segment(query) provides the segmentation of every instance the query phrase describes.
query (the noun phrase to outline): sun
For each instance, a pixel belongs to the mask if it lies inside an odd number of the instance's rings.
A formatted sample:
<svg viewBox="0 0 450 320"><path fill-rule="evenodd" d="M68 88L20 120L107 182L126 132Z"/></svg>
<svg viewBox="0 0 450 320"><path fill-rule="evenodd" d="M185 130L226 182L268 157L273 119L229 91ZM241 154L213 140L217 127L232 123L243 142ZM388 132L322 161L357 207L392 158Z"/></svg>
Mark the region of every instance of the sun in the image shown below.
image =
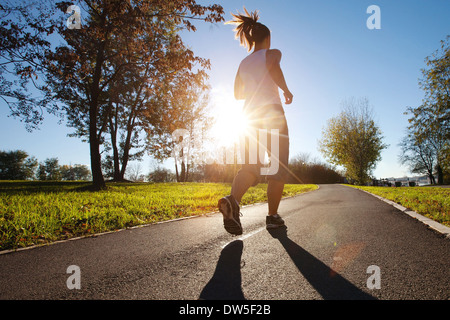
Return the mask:
<svg viewBox="0 0 450 320"><path fill-rule="evenodd" d="M221 87L212 90L212 117L215 119L210 131L211 137L217 146L228 147L240 142L238 141L246 132L248 128L248 122L243 112L243 101L238 101L234 99L233 91Z"/></svg>

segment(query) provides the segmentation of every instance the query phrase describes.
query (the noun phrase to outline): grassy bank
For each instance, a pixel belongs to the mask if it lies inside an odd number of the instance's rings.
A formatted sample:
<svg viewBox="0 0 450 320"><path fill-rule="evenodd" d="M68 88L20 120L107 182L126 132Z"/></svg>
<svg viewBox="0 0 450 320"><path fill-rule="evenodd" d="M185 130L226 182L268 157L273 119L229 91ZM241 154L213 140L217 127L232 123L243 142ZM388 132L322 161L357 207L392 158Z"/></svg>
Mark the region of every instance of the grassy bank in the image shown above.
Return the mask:
<svg viewBox="0 0 450 320"><path fill-rule="evenodd" d="M352 186L372 193L395 202L405 207L442 224L450 227L450 188L430 187L362 187Z"/></svg>
<svg viewBox="0 0 450 320"><path fill-rule="evenodd" d="M152 223L216 211L217 202L220 197L229 194L231 188L230 184L213 183L175 183L153 184L110 183L105 191L92 192L85 190L89 183L73 182L1 181L0 186L0 250L22 247L51 242L58 240L94 234L144 224ZM242 200L242 205L266 201L267 184L260 184L249 190ZM316 189L317 185L286 185L283 196L290 196Z"/></svg>

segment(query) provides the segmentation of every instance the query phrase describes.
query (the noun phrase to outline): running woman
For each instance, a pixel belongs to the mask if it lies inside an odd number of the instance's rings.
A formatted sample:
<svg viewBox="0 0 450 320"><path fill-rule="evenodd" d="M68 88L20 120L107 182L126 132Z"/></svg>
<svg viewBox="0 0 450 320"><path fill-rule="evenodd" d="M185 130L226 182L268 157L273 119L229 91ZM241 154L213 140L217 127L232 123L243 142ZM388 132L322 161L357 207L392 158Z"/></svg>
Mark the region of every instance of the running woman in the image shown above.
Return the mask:
<svg viewBox="0 0 450 320"><path fill-rule="evenodd" d="M286 104L292 104L293 96L286 84L280 65L282 53L276 49L270 49L271 43L271 34L269 29L258 21L259 16L257 11L250 13L244 8L246 14L231 14L235 18L227 23L236 25L235 31L241 45L247 48L249 52L253 50L240 64L235 80L234 91L235 98L239 100L245 100L244 107L244 112L255 135L249 134L245 146L245 162L235 177L232 186L231 194L219 200L218 204L219 210L223 215L225 230L234 235L240 235L243 231L240 219L240 202L243 196L250 187L257 185L260 179L262 164L257 155L257 164L249 162L249 139L256 139L258 147L264 147L270 157L271 167L276 161L277 173L266 176L268 183L267 195L268 199L268 214L266 221L266 228L276 228L284 225L284 221L278 214L278 209L285 183L288 177L289 138L287 124L278 89L282 89ZM267 145L261 146L258 136L259 129L267 129L269 136L262 141L268 141ZM278 152L271 153L270 141L274 141L273 138L278 139L279 148ZM280 134L274 137L271 136L272 129L277 129Z"/></svg>

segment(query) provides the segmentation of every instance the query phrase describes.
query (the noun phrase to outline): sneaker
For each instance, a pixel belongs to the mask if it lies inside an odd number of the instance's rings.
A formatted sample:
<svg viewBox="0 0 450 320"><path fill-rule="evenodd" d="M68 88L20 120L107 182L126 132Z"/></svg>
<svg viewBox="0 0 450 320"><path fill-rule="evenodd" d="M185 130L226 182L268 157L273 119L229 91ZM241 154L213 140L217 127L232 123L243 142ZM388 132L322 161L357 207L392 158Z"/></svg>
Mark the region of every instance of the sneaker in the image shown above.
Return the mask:
<svg viewBox="0 0 450 320"><path fill-rule="evenodd" d="M285 226L285 223L283 219L277 214L275 215L270 215L266 217L266 228L268 229L272 229L280 227Z"/></svg>
<svg viewBox="0 0 450 320"><path fill-rule="evenodd" d="M233 196L229 195L219 200L218 205L219 210L223 215L224 226L225 230L231 234L236 235L241 235L243 232L242 226L240 222L240 217L241 215L239 206Z"/></svg>

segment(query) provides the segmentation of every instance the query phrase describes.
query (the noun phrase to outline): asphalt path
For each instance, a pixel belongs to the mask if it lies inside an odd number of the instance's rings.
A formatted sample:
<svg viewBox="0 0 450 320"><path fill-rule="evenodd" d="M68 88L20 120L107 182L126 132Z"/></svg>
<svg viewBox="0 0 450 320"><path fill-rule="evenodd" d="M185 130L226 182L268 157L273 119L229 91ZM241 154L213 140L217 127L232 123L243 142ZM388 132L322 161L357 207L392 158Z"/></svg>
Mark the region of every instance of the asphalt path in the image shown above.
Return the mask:
<svg viewBox="0 0 450 320"><path fill-rule="evenodd" d="M266 203L242 207L244 235L237 237L230 236L223 228L221 213L213 213L200 217L152 225L0 255L0 299L109 299L212 300L222 299L275 300L367 299L396 300L446 300L450 298L450 240L388 204L362 191L339 185L321 185L319 190L286 199L281 202L279 212L288 227L269 232L265 227ZM81 287L69 289L67 280L74 274L68 266L76 266L79 271L76 281Z"/></svg>

